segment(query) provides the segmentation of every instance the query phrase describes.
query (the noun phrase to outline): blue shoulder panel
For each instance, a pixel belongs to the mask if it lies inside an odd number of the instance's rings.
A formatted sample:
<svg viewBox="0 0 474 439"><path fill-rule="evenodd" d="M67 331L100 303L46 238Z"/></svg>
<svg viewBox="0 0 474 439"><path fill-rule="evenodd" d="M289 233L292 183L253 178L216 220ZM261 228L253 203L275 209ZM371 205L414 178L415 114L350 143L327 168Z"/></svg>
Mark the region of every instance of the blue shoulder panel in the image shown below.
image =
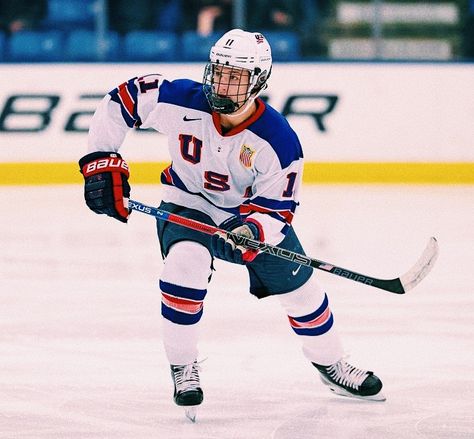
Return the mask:
<svg viewBox="0 0 474 439"><path fill-rule="evenodd" d="M304 157L301 145L296 134L287 121L282 115L269 105L265 103L265 110L258 120L249 126L248 129L261 138L267 141L272 147L278 156L282 169L286 168L294 161Z"/></svg>
<svg viewBox="0 0 474 439"><path fill-rule="evenodd" d="M202 84L188 79L178 79L170 82L166 80L161 84L158 102L167 103L172 104L191 109L195 109L201 111L206 112L210 114L212 112L209 105L202 88Z"/></svg>

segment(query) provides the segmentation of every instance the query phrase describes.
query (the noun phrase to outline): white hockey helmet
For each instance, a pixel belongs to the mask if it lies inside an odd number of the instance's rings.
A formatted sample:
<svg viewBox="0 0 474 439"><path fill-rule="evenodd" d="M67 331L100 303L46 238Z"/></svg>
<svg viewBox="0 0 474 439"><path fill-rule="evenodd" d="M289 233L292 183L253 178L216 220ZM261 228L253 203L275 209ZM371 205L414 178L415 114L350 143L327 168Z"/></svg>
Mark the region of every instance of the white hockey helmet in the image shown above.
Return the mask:
<svg viewBox="0 0 474 439"><path fill-rule="evenodd" d="M271 73L272 63L271 48L265 37L260 33L247 32L240 29L233 29L222 36L210 50L210 60L205 69L203 81L204 90L209 104L214 111L225 114L233 113L243 106L250 99L254 99L267 87L266 83ZM216 66L230 67L239 70L244 69L249 71L249 84L243 96L222 96L217 93L217 82L221 79L216 79L214 73Z"/></svg>

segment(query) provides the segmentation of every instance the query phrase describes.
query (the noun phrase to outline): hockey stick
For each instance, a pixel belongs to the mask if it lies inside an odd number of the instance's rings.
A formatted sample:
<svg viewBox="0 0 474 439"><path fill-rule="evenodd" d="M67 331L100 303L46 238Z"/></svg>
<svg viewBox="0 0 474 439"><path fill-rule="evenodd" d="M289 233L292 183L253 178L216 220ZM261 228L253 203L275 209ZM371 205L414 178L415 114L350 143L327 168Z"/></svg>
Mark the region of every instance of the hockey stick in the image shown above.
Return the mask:
<svg viewBox="0 0 474 439"><path fill-rule="evenodd" d="M153 216L158 219L176 224L211 235L217 232L225 233L237 243L251 249L255 249L295 263L317 269L393 293L402 294L415 287L429 272L434 264L438 254L438 246L436 238L431 237L426 248L417 262L408 272L398 278L390 279L379 279L365 275L319 260L275 246L238 235L201 222L180 216L133 200L129 200L129 209L134 210Z"/></svg>

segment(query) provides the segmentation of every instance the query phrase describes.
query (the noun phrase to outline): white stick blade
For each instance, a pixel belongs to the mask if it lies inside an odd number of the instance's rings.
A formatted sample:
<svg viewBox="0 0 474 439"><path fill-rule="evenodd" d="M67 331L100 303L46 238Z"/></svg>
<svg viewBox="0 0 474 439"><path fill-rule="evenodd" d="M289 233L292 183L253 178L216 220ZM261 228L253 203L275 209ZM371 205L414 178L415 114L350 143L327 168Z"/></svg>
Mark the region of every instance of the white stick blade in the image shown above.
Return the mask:
<svg viewBox="0 0 474 439"><path fill-rule="evenodd" d="M420 258L417 262L407 273L400 277L400 280L405 291L405 292L413 288L420 282L424 279L431 270L438 256L438 243L435 237L431 237L423 253Z"/></svg>

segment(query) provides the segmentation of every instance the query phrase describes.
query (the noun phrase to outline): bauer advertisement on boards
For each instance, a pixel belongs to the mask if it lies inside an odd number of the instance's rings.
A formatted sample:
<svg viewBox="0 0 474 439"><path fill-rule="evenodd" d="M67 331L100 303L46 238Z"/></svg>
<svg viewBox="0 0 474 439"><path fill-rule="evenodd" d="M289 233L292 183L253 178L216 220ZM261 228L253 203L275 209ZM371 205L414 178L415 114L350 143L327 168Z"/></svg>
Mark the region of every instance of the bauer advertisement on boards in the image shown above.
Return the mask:
<svg viewBox="0 0 474 439"><path fill-rule="evenodd" d="M299 64L275 64L270 80L271 86L263 98L271 105L284 114L297 133L303 146L306 160L331 162L344 161L419 161L474 161L473 135L474 98L466 91L474 89L474 68L466 64L437 64L303 63ZM133 77L160 72L165 78L174 79L185 77L201 81L204 64L140 64L102 65L92 64L4 65L0 67L3 86L0 91L0 162L74 161L86 150L87 130L91 115L104 95L123 82ZM166 137L155 132L133 130L126 138L122 151L129 161L167 161Z"/></svg>

